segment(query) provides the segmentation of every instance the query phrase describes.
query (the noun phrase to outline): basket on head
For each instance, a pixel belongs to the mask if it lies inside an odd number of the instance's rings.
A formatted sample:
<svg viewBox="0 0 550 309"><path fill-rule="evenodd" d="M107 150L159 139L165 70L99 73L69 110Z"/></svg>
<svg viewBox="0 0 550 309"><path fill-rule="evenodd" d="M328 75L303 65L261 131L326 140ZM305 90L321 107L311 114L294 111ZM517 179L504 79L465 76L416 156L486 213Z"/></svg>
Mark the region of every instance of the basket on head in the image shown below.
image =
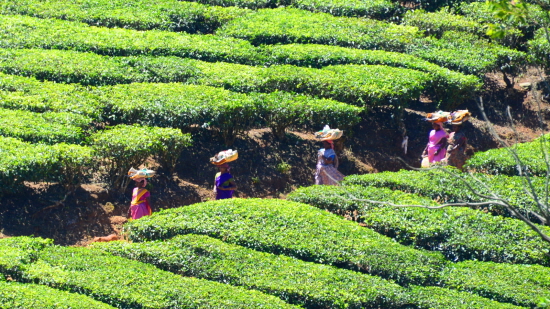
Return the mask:
<svg viewBox="0 0 550 309"><path fill-rule="evenodd" d="M343 131L338 129L331 129L327 124L324 129L321 131L315 133L315 137L321 140L322 141L336 140L342 137L343 135Z"/></svg>
<svg viewBox="0 0 550 309"><path fill-rule="evenodd" d="M150 178L154 176L156 173L155 171L146 169L137 170L133 168L130 168L129 172L128 170L128 176L132 179L146 178Z"/></svg>
<svg viewBox="0 0 550 309"><path fill-rule="evenodd" d="M467 110L458 110L456 111L451 113L448 122L449 123L453 125L460 125L467 121L468 121L471 116L471 113Z"/></svg>
<svg viewBox="0 0 550 309"><path fill-rule="evenodd" d="M229 150L222 151L217 154L213 157L210 158L210 162L215 165L221 165L234 161L238 158L238 154L237 150L227 149Z"/></svg>
<svg viewBox="0 0 550 309"><path fill-rule="evenodd" d="M426 118L424 119L430 122L446 122L449 120L450 114L449 112L439 111L432 113L428 113Z"/></svg>

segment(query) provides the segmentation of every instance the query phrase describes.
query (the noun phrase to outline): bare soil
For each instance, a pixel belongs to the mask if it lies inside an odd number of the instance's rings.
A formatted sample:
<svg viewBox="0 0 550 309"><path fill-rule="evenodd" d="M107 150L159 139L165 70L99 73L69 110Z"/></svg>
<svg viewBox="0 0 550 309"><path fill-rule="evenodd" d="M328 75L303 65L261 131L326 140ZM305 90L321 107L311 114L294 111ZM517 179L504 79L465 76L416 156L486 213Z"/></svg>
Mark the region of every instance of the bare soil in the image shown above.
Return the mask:
<svg viewBox="0 0 550 309"><path fill-rule="evenodd" d="M109 191L104 184L96 182L81 185L74 194L66 196L61 187L56 184L44 183L28 183L25 192L4 198L0 208L0 237L30 235L51 238L59 245L86 245L96 237L119 234L126 219L132 187L123 194ZM284 141L275 140L269 129L257 129L237 138L232 148L239 150L239 159L232 164L232 171L238 186L236 197L285 198L286 194L299 187L313 185L317 151L320 146L311 133L298 130L288 132ZM423 120L427 112L433 112L439 108L428 100L422 99L408 106L403 115L408 143L407 154L401 146L404 137L396 124L393 108L379 107L368 112L360 123L336 147L340 160L339 170L346 175L398 170L406 167L405 163L419 167L421 154L426 144L430 125ZM199 132L193 136L193 146L182 153L179 165L173 175L160 175L152 180L150 188L153 211L188 205L213 199L212 187L216 168L209 163L209 157L228 147L208 132ZM510 143L530 141L541 134L537 113L539 108L532 94L543 96L549 94L544 90L530 92L526 83L539 79L538 71L531 69L516 78L514 88L506 88L500 74L487 74L486 80L487 87L481 95L487 115L499 136ZM477 98L473 98L458 108L472 111L473 119L463 127L469 141L468 153L499 147L499 143L488 133L477 103ZM550 120L550 104L543 99L540 107L545 124ZM510 129L506 111L507 105L514 120L515 129Z"/></svg>

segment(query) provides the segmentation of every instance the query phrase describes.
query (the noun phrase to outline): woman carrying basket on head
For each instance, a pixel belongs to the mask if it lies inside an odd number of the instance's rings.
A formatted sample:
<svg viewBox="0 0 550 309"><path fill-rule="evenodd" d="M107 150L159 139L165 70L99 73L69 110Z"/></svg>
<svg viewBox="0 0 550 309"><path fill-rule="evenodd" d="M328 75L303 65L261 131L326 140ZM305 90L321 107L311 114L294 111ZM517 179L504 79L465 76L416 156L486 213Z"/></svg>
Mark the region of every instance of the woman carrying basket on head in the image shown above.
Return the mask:
<svg viewBox="0 0 550 309"><path fill-rule="evenodd" d="M128 211L127 217L135 220L140 218L144 216L148 216L152 214L152 210L149 203L150 192L145 188L147 185L147 179L153 176L156 172L149 170L145 169L141 170L135 170L132 167L128 173L131 179L132 179L136 182L136 186L133 190L131 205Z"/></svg>
<svg viewBox="0 0 550 309"><path fill-rule="evenodd" d="M435 113L429 113L426 120L431 122L433 130L430 131L429 135L429 139L428 143L425 148L422 155L423 158L428 158L429 164L442 161L446 155L447 139L448 135L443 126L443 122L446 122L450 113L440 111Z"/></svg>
<svg viewBox="0 0 550 309"><path fill-rule="evenodd" d="M470 118L471 114L466 110L459 110L452 113L450 117L448 123L452 124L452 131L449 136L449 143L447 149L447 154L445 160L447 164L456 167L461 170L467 158L465 152L467 145L467 138L462 131L462 125Z"/></svg>
<svg viewBox="0 0 550 309"><path fill-rule="evenodd" d="M337 129L330 129L327 125L322 131L318 132L314 135L323 142L323 147L318 152L318 156L315 177L315 185L337 185L344 179L344 175L337 170L338 164L338 159L334 150L334 140L339 139L344 132Z"/></svg>
<svg viewBox="0 0 550 309"><path fill-rule="evenodd" d="M209 159L211 162L218 167L219 171L215 177L214 191L216 195L216 200L232 198L234 192L237 188L233 177L230 173L230 167L228 163L237 159L238 157L238 152L230 149L229 150L223 151L219 153L215 156Z"/></svg>

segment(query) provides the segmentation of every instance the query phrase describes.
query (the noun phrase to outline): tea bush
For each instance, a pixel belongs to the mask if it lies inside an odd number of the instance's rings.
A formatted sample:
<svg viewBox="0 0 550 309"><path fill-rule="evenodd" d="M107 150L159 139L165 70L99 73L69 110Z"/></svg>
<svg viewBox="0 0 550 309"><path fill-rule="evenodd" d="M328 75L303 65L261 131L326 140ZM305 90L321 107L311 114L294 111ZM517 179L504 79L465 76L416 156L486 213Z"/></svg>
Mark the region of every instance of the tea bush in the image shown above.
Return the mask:
<svg viewBox="0 0 550 309"><path fill-rule="evenodd" d="M136 82L179 82L221 87L238 92L272 92L277 90L301 93L340 101L361 106L398 103L405 104L410 100L418 98L430 80L429 74L413 70L383 66L350 65L346 66L331 66L321 69L304 68L287 65L278 65L265 68L227 63L212 63L174 57L110 57L87 53L68 51L34 50L9 50L5 49L0 51L0 70L7 73L28 76L60 82L77 82L87 85L109 85Z"/></svg>
<svg viewBox="0 0 550 309"><path fill-rule="evenodd" d="M23 284L15 282L3 282L0 278L0 308L5 309L27 308L46 309L69 309L73 308L92 309L113 309L114 307L105 304L83 295L61 291L52 288L34 284Z"/></svg>
<svg viewBox="0 0 550 309"><path fill-rule="evenodd" d="M21 190L24 181L58 181L68 189L80 183L87 168L92 164L93 158L93 152L91 148L82 146L65 144L64 143L53 145L37 144L33 144L13 138L1 136L0 141L0 182L1 184L0 195L4 194L15 193Z"/></svg>
<svg viewBox="0 0 550 309"><path fill-rule="evenodd" d="M474 202L487 201L479 197L470 190L460 179L462 179L466 181L482 194L487 194L488 190L464 174L458 172L455 174L458 178L443 171L436 170L428 171L407 171L403 170L398 172L385 172L373 174L357 175L347 176L343 181L348 185L353 184L364 186L385 187L389 188L417 194L442 202L456 203L457 202ZM535 202L530 197L526 195L523 189L523 181L522 177L513 177L498 175L496 176L478 173L473 175L479 179L499 196L506 199L514 206L524 211L528 217L530 211L537 211L537 207ZM538 192L539 196L544 196L544 179L538 178L533 178L533 183L535 188ZM495 214L508 216L510 215L503 207L488 206L487 210ZM533 216L531 220L537 220Z"/></svg>
<svg viewBox="0 0 550 309"><path fill-rule="evenodd" d="M128 184L127 171L132 167L138 167L143 164L150 157L155 155L159 156L160 161L169 165L163 167L169 170L173 170L173 166L176 162L184 147L191 146L191 139L190 134L184 134L178 129L151 127L136 125L118 125L113 128L95 133L90 136L91 146L100 158L102 166L106 171L109 183L114 188L123 192Z"/></svg>
<svg viewBox="0 0 550 309"><path fill-rule="evenodd" d="M98 98L89 91L87 88L77 84L66 84L44 81L39 81L35 78L31 77L25 77L0 73L0 107L11 109L26 110L36 112L68 112L89 117L94 120L99 119L102 106L99 105Z"/></svg>
<svg viewBox="0 0 550 309"><path fill-rule="evenodd" d="M325 265L307 262L281 255L260 252L239 246L225 243L219 240L202 235L189 234L175 237L165 241L135 243L113 242L93 245L95 247L116 255L152 264L160 268L185 276L211 280L256 290L279 297L286 302L309 308L373 308L377 307L395 308L404 304L400 301L405 290L396 284L377 277Z"/></svg>
<svg viewBox="0 0 550 309"><path fill-rule="evenodd" d="M0 271L5 272L6 267L11 267L11 277L19 281L36 283L75 293L83 294L118 308L225 308L298 308L287 304L275 297L258 292L200 279L182 277L159 269L151 265L118 257L98 250L84 248L52 246L26 249L27 238L17 238L9 241L0 238L0 252L13 256L32 256L31 260L11 259L6 264L6 259L0 258ZM20 240L24 243L18 248L13 248L13 243Z"/></svg>
<svg viewBox="0 0 550 309"><path fill-rule="evenodd" d="M83 23L53 19L44 19L25 16L0 15L0 48L26 48L59 49L88 52L111 56L149 55L154 56L171 56L186 57L214 62L219 61L233 62L249 64L257 63L258 59L255 59L257 49L248 42L241 40L211 35L198 35L156 30L144 31L116 28L93 27Z"/></svg>
<svg viewBox="0 0 550 309"><path fill-rule="evenodd" d="M334 215L307 205L279 200L241 199L231 199L202 203L176 209L165 210L148 217L130 222L126 228L132 241L142 241L156 239L166 239L181 234L202 234L260 251L286 255L308 261L338 266L392 279L403 284L412 283L428 283L437 281L438 270L447 263L440 253L417 250L400 245L388 238L368 229L364 229L352 222L346 221Z"/></svg>
<svg viewBox="0 0 550 309"><path fill-rule="evenodd" d="M505 147L498 149L493 149L482 152L476 152L467 162L467 168L480 172L498 175L505 175L514 176L519 175L520 169L517 165L515 160ZM542 149L549 149L550 141L550 135L546 135L530 142L526 143L518 143L511 147L511 150L515 151L524 166L521 174L527 174L539 176L545 176L548 172L548 168L544 159L545 154Z"/></svg>
<svg viewBox="0 0 550 309"><path fill-rule="evenodd" d="M83 142L84 134L84 130L91 125L91 119L81 115L69 113L56 113L52 112L40 113L25 111L0 108L0 134L4 136L14 137L29 142L53 144L63 142L77 144Z"/></svg>
<svg viewBox="0 0 550 309"><path fill-rule="evenodd" d="M173 31L183 31L191 33L211 33L224 23L238 16L245 14L249 11L233 7L223 8L196 3L172 0L163 0L157 1L139 0L130 2L119 0L83 0L70 2L58 0L39 1L35 0L4 1L3 8L3 13L19 14L42 18L56 18L66 20L83 22L95 26L114 27L139 30L148 30L155 29Z"/></svg>
<svg viewBox="0 0 550 309"><path fill-rule="evenodd" d="M487 262L482 263L473 261L466 261L450 265L442 274L442 279L441 284L446 287L474 293L497 301L510 303L521 306L536 308L540 298L544 297L546 298L550 297L550 268L537 265L516 265Z"/></svg>
<svg viewBox="0 0 550 309"><path fill-rule="evenodd" d="M328 191L322 185L297 189L286 198L293 201L304 203L342 215L348 212L357 212L358 220L365 223L370 228L382 234L395 239L403 244L441 252L451 261L469 260L490 261L503 263L538 264L550 266L550 259L547 254L550 250L550 246L543 242L538 235L520 220L491 215L481 211L463 207L452 207L441 209L428 209L408 207L394 207L362 201L360 199L388 202L400 205L413 205L438 206L436 202L428 198L387 188L348 186L337 187ZM538 226L544 231L550 234L550 227Z"/></svg>
<svg viewBox="0 0 550 309"><path fill-rule="evenodd" d="M285 44L297 43L306 44L312 43L364 49L378 49L411 54L444 67L464 73L480 75L495 70L510 70L519 64L524 63L527 57L525 53L507 48L472 35L448 31L439 39L431 37L425 38L418 28L365 19L337 17L322 13L314 13L293 9L277 9L261 10L235 19L221 27L217 32L218 35L226 36L248 40L255 45L280 43Z"/></svg>

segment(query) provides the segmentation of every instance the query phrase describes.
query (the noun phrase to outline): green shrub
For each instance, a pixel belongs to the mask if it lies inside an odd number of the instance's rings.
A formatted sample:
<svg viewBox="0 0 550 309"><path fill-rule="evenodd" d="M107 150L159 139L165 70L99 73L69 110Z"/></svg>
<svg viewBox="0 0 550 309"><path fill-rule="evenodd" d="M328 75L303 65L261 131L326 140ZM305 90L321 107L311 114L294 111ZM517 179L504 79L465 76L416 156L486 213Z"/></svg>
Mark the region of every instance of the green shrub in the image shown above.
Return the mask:
<svg viewBox="0 0 550 309"><path fill-rule="evenodd" d="M352 175L345 178L344 183L348 185L354 184L364 186L384 187L422 195L441 202L474 202L487 201L473 193L462 181L466 181L482 194L487 194L488 190L465 174L457 172L454 176L440 170L424 171L407 171L403 170L398 172L385 172L373 174L357 175ZM508 200L514 206L525 211L524 215L529 216L531 220L537 220L536 216L531 218L529 211L537 212L536 202L524 193L523 186L523 177L494 176L483 174L473 174L476 178L486 185L499 196ZM533 184L539 196L545 196L544 187L544 179L534 177ZM506 210L499 206L492 205L487 210L495 214L511 216Z"/></svg>
<svg viewBox="0 0 550 309"><path fill-rule="evenodd" d="M283 43L283 44L296 43L313 43L367 49L378 49L402 52L406 50L407 45L412 43L415 38L422 37L417 28L397 25L376 20L342 17L335 17L326 13L314 13L292 8L280 8L276 9L262 9L250 14L237 18L221 27L217 32L218 35L227 36L248 40L255 45Z"/></svg>
<svg viewBox="0 0 550 309"><path fill-rule="evenodd" d="M489 262L482 263L473 261L459 262L461 263L451 264L442 274L442 285L452 289L457 289L473 293L498 301L512 303L516 305L535 308L538 302L541 297L550 297L550 268L537 265L519 265L501 264Z"/></svg>
<svg viewBox="0 0 550 309"><path fill-rule="evenodd" d="M39 113L17 110L12 110L0 108L0 135L18 138L22 140L31 142L53 144L62 142L73 143L77 144L83 142L83 130L90 125L91 119L81 115L69 113L55 113L51 112L43 113Z"/></svg>
<svg viewBox="0 0 550 309"><path fill-rule="evenodd" d="M174 57L110 57L70 51L30 50L1 50L0 54L6 57L0 57L0 70L9 73L34 76L38 78L61 82L70 81L79 82L86 85L106 85L135 82L179 82L220 87L239 92L272 92L278 90L302 93L313 96L332 99L361 106L367 105L390 104L405 105L410 99L417 99L430 80L429 74L413 70L383 66L331 66L321 69L304 68L287 65L278 65L265 68L229 63L212 63Z"/></svg>
<svg viewBox="0 0 550 309"><path fill-rule="evenodd" d="M299 128L314 131L326 124L343 129L349 129L360 121L360 114L366 109L327 99L316 99L303 95L292 95L288 93L276 91L268 94L253 93L249 95L257 101L258 113L262 121L261 124L270 127L274 135L280 139L284 139L286 128Z"/></svg>
<svg viewBox="0 0 550 309"><path fill-rule="evenodd" d="M525 61L526 55L522 52L506 48L471 35L449 31L445 33L441 39L431 38L424 38L418 28L365 19L337 17L321 13L314 13L293 9L275 9L271 10L262 10L237 18L221 27L216 34L249 40L253 45L284 43L282 44L299 43L308 44L313 43L365 49L380 49L390 51L408 53L450 69L469 74L481 75L487 72L498 69L509 69L508 66L514 66Z"/></svg>
<svg viewBox="0 0 550 309"><path fill-rule="evenodd" d="M186 207L162 211L152 216L131 222L127 226L130 238L135 241L143 241L153 239L166 239L179 234L202 234L221 239L229 243L241 245L255 250L278 254L283 254L304 260L357 270L395 280L403 284L412 283L428 283L436 281L439 270L445 263L443 256L438 253L415 250L398 244L386 237L331 214L307 205L279 200L243 199L231 199L197 204Z"/></svg>
<svg viewBox="0 0 550 309"><path fill-rule="evenodd" d="M22 261L12 262L18 266L16 271L12 272L12 277L19 281L36 283L75 293L83 294L118 308L297 308L283 302L275 297L258 292L200 279L182 277L159 269L151 265L114 256L98 250L84 248L49 246L37 251L33 251L35 258L30 264ZM9 252L13 255L20 254L28 254L32 251L18 248L12 248L11 244L0 238L0 252ZM2 259L0 259L0 269L2 269Z"/></svg>
<svg viewBox="0 0 550 309"><path fill-rule="evenodd" d="M470 19L482 24L492 23L495 24L503 24L509 28L503 40L499 40L503 45L514 47L525 47L520 45L524 43L526 39L531 39L533 36L535 31L540 28L540 25L543 24L545 19L544 12L539 6L528 3L523 3L527 6L529 13L529 17L525 19L525 23L518 23L517 21L507 20L503 20L496 17L494 12L491 8L491 4L484 2L474 2L470 3L464 2L458 8L458 12Z"/></svg>
<svg viewBox="0 0 550 309"><path fill-rule="evenodd" d="M164 166L167 170L172 171L183 148L191 145L191 139L189 134L184 134L178 129L150 127L135 125L119 125L110 129L95 133L90 138L92 147L101 159L101 163L107 172L109 184L114 188L121 191L125 190L128 184L127 171L132 167L138 167L145 163L148 158L155 155L159 156L161 162L168 164L168 166Z"/></svg>
<svg viewBox="0 0 550 309"><path fill-rule="evenodd" d="M457 106L479 89L482 84L477 77L456 72L450 70L431 63L414 56L405 54L378 50L364 50L334 46L310 44L288 44L284 45L267 45L261 47L268 64L289 64L299 66L315 67L319 68L330 65L351 64L385 65L395 67L401 67L421 71L430 75L431 81L424 90L432 99L439 102L444 109L452 109Z"/></svg>
<svg viewBox="0 0 550 309"><path fill-rule="evenodd" d="M79 114L95 119L99 118L102 107L98 105L98 99L87 89L81 85L69 84L63 84L45 81L41 82L32 77L24 77L0 73L0 106L4 108L13 109L25 110L37 112L69 112L72 114Z"/></svg>
<svg viewBox="0 0 550 309"><path fill-rule="evenodd" d="M475 171L498 175L500 174L512 176L519 175L520 170L525 174L540 176L545 176L548 172L548 168L544 160L544 155L543 148L549 153L550 135L546 135L531 142L525 143L517 143L509 149L516 152L522 163L523 167L520 169L512 155L507 149L503 148L490 150L482 152L478 152L467 161L467 168Z"/></svg>
<svg viewBox="0 0 550 309"><path fill-rule="evenodd" d="M176 237L166 241L135 243L111 242L93 246L116 255L152 264L162 269L186 276L210 280L256 290L279 297L286 302L309 308L395 308L401 306L403 289L396 284L377 277L325 265L303 261L289 257L260 252L239 246L225 243L207 236L190 234Z"/></svg>
<svg viewBox="0 0 550 309"><path fill-rule="evenodd" d="M211 33L224 23L238 16L245 14L249 11L237 8L223 8L203 5L198 3L173 0L161 0L157 1L139 0L130 2L121 0L82 0L69 2L60 0L48 0L44 1L36 0L11 0L3 2L3 13L19 14L42 18L56 18L66 20L83 22L95 26L115 27L140 30L148 30L155 29L173 31L183 31L193 33Z"/></svg>
<svg viewBox="0 0 550 309"><path fill-rule="evenodd" d="M298 189L287 197L289 200L305 203L343 215L347 213L355 213L358 220L364 222L366 226L405 245L411 245L430 250L441 251L449 260L456 261L469 259L505 263L540 264L550 267L550 258L546 255L550 248L539 236L520 220L491 215L484 212L463 207L438 209L428 209L409 207L394 207L362 201L360 199L388 202L400 205L413 205L438 206L433 200L420 196L386 188L351 186L337 187L328 191L322 186L313 186ZM550 234L550 228L539 226L544 231Z"/></svg>
<svg viewBox="0 0 550 309"><path fill-rule="evenodd" d="M76 187L80 184L87 169L93 162L93 150L88 147L64 144L64 143L54 145L36 144L31 144L14 138L6 137L0 137L0 181L1 185L0 194L13 193L18 192L23 186L23 181L57 181L68 189Z"/></svg>
<svg viewBox="0 0 550 309"><path fill-rule="evenodd" d="M500 303L496 301L478 296L465 292L436 287L429 287L411 286L408 293L410 302L416 304L415 308L424 309L447 308L460 309L483 308L506 308L513 309L524 308L505 303Z"/></svg>
<svg viewBox="0 0 550 309"><path fill-rule="evenodd" d="M147 31L140 31L117 28L113 29L98 27L92 27L83 23L51 19L43 19L24 16L18 16L0 15L0 47L7 48L27 48L60 49L88 52L111 56L147 55L188 57L212 62L221 61L253 64L258 62L256 48L246 41L211 35L196 35L155 30Z"/></svg>
<svg viewBox="0 0 550 309"><path fill-rule="evenodd" d="M34 284L23 284L15 282L3 282L0 279L0 308L5 309L25 308L48 309L64 309L79 308L102 309L115 308L106 304L94 300L86 296L64 291L59 291L55 289Z"/></svg>
<svg viewBox="0 0 550 309"><path fill-rule="evenodd" d="M540 29L536 31L533 39L528 41L529 53L533 60L539 64L543 65L546 70L550 67L550 53L548 52L550 49L550 44L546 36L544 29Z"/></svg>
<svg viewBox="0 0 550 309"><path fill-rule="evenodd" d="M421 30L425 31L425 34L429 35L433 35L439 38L447 31L456 31L472 33L480 36L484 36L486 30L484 28L481 24L464 16L451 13L449 9L442 9L437 12L428 12L421 10L408 11L403 17L403 24L405 25L418 27Z"/></svg>
<svg viewBox="0 0 550 309"><path fill-rule="evenodd" d="M450 31L446 31L440 39L429 37L417 41L417 44L412 45L408 53L444 67L464 73L481 76L485 73L493 71L502 71L514 73L518 70L520 66L524 66L527 62L527 55L523 52L507 48L480 38L475 35L463 32Z"/></svg>

